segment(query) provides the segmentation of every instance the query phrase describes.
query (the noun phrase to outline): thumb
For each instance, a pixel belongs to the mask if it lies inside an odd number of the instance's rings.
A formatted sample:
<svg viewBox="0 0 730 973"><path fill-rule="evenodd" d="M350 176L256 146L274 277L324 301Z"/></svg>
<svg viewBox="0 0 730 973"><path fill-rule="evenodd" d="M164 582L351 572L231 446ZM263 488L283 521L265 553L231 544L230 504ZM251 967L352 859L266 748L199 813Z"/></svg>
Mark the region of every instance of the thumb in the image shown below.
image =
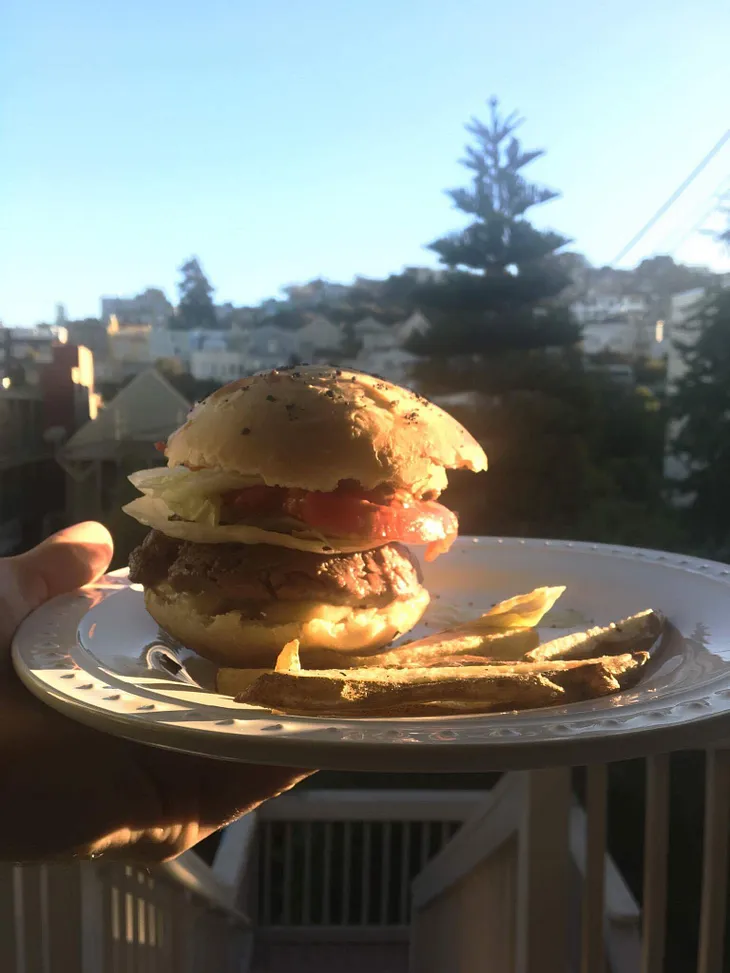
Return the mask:
<svg viewBox="0 0 730 973"><path fill-rule="evenodd" d="M65 529L51 536L29 552L12 559L12 563L17 573L19 590L24 603L25 613L32 611L45 601L58 595L72 591L94 581L107 570L113 553L113 541L107 529L101 524L94 522L84 522Z"/></svg>

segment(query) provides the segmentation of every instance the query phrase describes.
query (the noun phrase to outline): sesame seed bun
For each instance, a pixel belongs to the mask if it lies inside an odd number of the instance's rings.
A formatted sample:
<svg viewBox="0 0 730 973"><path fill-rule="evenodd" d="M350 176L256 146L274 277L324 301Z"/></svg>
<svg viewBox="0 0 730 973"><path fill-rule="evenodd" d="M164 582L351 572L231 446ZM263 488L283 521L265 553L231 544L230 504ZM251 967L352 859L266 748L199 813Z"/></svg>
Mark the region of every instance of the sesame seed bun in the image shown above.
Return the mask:
<svg viewBox="0 0 730 973"><path fill-rule="evenodd" d="M184 425L170 436L165 450L169 465L218 469L260 478L265 484L327 492L335 490L342 480L355 480L367 490L383 484L408 490L418 498L426 493L437 495L447 486L445 469L462 467L476 472L486 469L487 459L481 447L456 419L412 391L363 373L326 366L297 366L241 379L222 387L194 408Z"/></svg>

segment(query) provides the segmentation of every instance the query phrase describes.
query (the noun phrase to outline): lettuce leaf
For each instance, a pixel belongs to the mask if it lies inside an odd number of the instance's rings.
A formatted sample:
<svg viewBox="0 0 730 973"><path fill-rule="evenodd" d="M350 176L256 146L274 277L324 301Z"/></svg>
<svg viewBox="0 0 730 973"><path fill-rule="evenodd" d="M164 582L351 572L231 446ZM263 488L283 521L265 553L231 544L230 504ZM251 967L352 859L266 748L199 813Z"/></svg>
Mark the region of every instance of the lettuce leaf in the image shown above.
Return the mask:
<svg viewBox="0 0 730 973"><path fill-rule="evenodd" d="M256 482L260 482L259 478L247 477L218 470L204 470L192 471L182 467L167 468L167 467L139 471L128 476L130 481L143 495L163 502L171 512L186 521L216 526L220 519L220 496L230 490L239 489Z"/></svg>
<svg viewBox="0 0 730 973"><path fill-rule="evenodd" d="M199 543L227 543L264 544L319 553L346 553L363 550L369 546L380 546L377 542L369 545L357 540L318 537L312 532L305 529L284 533L260 526L246 524L212 525L200 522L189 522L185 520L170 519L170 508L162 501L148 495L140 497L123 507L124 512L146 526L160 531L173 538Z"/></svg>

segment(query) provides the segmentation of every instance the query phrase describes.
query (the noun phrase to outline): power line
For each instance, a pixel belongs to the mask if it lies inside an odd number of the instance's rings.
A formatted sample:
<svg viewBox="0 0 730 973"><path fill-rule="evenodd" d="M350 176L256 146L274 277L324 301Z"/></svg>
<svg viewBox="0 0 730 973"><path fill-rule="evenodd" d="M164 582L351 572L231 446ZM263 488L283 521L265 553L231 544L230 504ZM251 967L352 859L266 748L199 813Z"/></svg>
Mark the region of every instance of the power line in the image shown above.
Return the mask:
<svg viewBox="0 0 730 973"><path fill-rule="evenodd" d="M730 130L729 128L721 138L699 164L665 202L641 229L617 255L611 263L614 265L620 262L680 197L707 165L719 152L730 138Z"/></svg>
<svg viewBox="0 0 730 973"><path fill-rule="evenodd" d="M725 178L712 195L712 202L697 222L691 228L687 230L679 240L673 247L669 253L673 256L686 240L701 228L713 212L717 211L722 201L724 193L722 187L730 182L730 176L726 176Z"/></svg>
<svg viewBox="0 0 730 973"><path fill-rule="evenodd" d="M721 205L723 199L730 190L730 172L727 172L713 190L695 207L692 215L693 223L692 227L686 228L689 218L681 225L674 226L667 231L653 248L655 252L673 255L676 250L690 235L698 230L711 214L715 210ZM698 215L701 211L702 215Z"/></svg>
<svg viewBox="0 0 730 973"><path fill-rule="evenodd" d="M690 230L684 230L682 226L675 226L669 229L660 239L654 248L656 252L671 253L678 247L676 240L681 236L682 241L702 224L708 216L719 204L724 196L730 189L730 172L727 172L713 190L693 209L696 215L702 208L703 215L693 226Z"/></svg>

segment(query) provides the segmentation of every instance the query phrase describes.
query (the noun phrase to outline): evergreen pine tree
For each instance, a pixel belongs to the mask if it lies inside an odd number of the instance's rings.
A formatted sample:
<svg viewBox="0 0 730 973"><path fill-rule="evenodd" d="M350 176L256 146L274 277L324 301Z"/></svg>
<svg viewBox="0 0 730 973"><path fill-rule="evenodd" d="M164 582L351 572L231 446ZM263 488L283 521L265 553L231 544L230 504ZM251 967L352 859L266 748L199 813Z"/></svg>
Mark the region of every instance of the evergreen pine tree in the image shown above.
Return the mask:
<svg viewBox="0 0 730 973"><path fill-rule="evenodd" d="M528 182L522 170L545 153L540 150L525 150L514 134L523 121L515 113L502 117L496 99L491 99L489 122L473 119L466 129L474 138L462 162L472 173L471 186L448 191L456 207L471 218L466 228L447 235L429 244L449 270L446 280L420 289L419 302L435 325L429 335L414 344L414 350L426 355L451 356L495 353L503 350L537 348L575 343L579 336L567 310L552 301L570 281L554 256L569 240L556 232L536 229L527 218L528 210L556 198L557 192Z"/></svg>
<svg viewBox="0 0 730 973"><path fill-rule="evenodd" d="M204 330L220 328L212 298L213 288L204 273L197 257L192 257L180 267L181 278L178 284L179 302L177 310L169 323L172 328L180 330Z"/></svg>
<svg viewBox="0 0 730 973"><path fill-rule="evenodd" d="M707 293L685 326L685 336L675 342L687 369L677 383L672 398L672 412L677 424L677 431L672 440L672 450L685 468L686 474L675 483L676 493L687 503L686 514L694 541L708 554L724 559L730 558L730 506L727 501L730 490L730 289L718 288Z"/></svg>
<svg viewBox="0 0 730 973"><path fill-rule="evenodd" d="M559 251L568 241L562 234L533 227L528 217L532 209L557 197L554 191L528 182L524 169L543 152L524 150L514 133L522 121L514 114L503 117L493 99L488 122L473 121L467 128L474 138L463 162L473 174L470 187L449 193L457 207L471 218L466 228L430 244L449 269L445 280L421 289L418 302L434 327L411 347L424 356L413 377L426 396L472 391L475 397L460 417L486 448L491 470L482 476L451 476L447 503L459 512L463 532L590 539L647 546L674 546L675 539L662 502L663 418L657 401L640 390L618 384L610 376L587 369L577 344L581 333L569 314L569 292L559 297L568 284L571 262Z"/></svg>

